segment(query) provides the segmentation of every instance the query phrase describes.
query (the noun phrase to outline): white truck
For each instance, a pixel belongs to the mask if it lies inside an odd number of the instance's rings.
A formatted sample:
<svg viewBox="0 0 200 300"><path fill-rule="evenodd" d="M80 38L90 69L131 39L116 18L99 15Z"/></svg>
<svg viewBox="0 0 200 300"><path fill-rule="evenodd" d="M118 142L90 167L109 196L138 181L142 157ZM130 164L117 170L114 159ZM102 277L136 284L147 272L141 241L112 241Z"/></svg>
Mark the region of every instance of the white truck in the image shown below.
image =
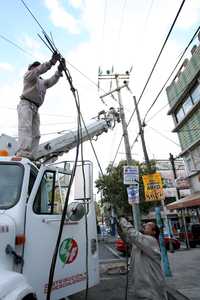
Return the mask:
<svg viewBox="0 0 200 300"><path fill-rule="evenodd" d="M0 145L9 152L9 156L0 156L0 300L45 300L47 292L49 273L52 258L57 238L62 212L71 174L70 162L65 161L48 165L43 163L39 167L28 159L14 156L15 146L11 137L3 136L0 140ZM99 281L98 249L97 240L95 207L93 199L92 182L92 162L84 161L85 178L84 182L85 186L83 194L83 182L82 163L78 164L75 178L74 191L71 197L72 201L69 205L58 253L51 295L51 299L56 300L63 299L86 288L86 244L84 208L85 197L87 201L88 239L88 277L89 287L96 285ZM40 145L36 158L45 160L59 155L68 151L77 145L77 131L73 130L56 139ZM82 142L107 131L119 120L117 113L112 108L109 113L101 112L98 117L88 126L82 128Z"/></svg>

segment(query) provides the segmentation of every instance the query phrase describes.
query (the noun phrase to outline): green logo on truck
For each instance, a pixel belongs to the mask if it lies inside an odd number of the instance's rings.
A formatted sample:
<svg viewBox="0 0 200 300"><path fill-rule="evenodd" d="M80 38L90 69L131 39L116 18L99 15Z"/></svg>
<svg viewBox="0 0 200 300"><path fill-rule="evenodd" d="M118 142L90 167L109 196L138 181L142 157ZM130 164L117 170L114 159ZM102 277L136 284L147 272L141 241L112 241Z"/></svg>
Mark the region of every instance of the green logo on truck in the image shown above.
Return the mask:
<svg viewBox="0 0 200 300"><path fill-rule="evenodd" d="M77 240L71 239L73 238L69 238L64 240L63 240L61 245L59 249L59 254L60 260L61 260L63 264L69 264L73 262L76 258L78 253L78 245L76 241Z"/></svg>

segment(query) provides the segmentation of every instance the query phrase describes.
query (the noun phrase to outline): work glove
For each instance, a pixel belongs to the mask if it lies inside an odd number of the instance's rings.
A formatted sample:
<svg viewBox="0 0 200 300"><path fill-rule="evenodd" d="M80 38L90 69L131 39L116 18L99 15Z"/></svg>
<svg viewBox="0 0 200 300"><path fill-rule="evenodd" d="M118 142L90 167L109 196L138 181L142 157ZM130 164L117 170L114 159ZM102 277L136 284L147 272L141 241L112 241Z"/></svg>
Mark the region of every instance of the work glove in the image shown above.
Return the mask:
<svg viewBox="0 0 200 300"><path fill-rule="evenodd" d="M66 69L65 60L63 57L60 61L60 64L58 66L58 70L61 74L63 70L64 71Z"/></svg>
<svg viewBox="0 0 200 300"><path fill-rule="evenodd" d="M60 60L61 57L59 53L55 52L54 52L50 61L51 65L55 65L58 60Z"/></svg>

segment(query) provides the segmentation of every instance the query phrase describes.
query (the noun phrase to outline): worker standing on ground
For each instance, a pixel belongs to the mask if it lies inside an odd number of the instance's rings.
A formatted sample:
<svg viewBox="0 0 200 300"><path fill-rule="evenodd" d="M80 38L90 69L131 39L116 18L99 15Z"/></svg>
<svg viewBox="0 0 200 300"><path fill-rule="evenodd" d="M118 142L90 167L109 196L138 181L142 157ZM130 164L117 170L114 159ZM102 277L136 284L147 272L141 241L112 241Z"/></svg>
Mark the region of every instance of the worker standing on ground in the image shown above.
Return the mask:
<svg viewBox="0 0 200 300"><path fill-rule="evenodd" d="M37 150L39 144L40 136L40 117L38 111L39 107L43 104L46 92L46 90L56 84L61 76L64 68L64 59L59 65L57 70L53 76L48 79L43 79L39 76L45 73L50 70L52 66L56 64L57 61L61 60L60 54L54 53L49 61L41 64L40 62L36 61L29 65L28 69L24 76L24 85L22 94L20 98L20 102L17 108L18 114L18 148L17 155L19 156L26 157L32 159L34 158L34 154Z"/></svg>
<svg viewBox="0 0 200 300"><path fill-rule="evenodd" d="M171 286L169 286L165 280L164 275L162 271L161 264L161 257L160 250L158 242L160 232L158 226L152 222L148 222L144 227L143 233L140 232L134 229L132 225L124 218L120 218L119 222L117 222L118 230L119 234L123 240L127 243L132 246L132 249L130 263L130 270L128 276L128 300L191 300L185 296Z"/></svg>

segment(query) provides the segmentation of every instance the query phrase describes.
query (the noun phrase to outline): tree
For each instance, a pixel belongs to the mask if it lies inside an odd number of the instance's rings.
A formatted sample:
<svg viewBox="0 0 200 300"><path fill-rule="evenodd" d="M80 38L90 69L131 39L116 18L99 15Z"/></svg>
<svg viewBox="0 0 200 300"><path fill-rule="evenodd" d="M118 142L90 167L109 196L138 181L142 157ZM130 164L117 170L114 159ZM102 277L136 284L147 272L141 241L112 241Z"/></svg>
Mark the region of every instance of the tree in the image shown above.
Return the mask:
<svg viewBox="0 0 200 300"><path fill-rule="evenodd" d="M128 202L126 187L123 183L123 167L127 165L127 161L123 160L124 161L120 161L117 167L108 166L105 175L99 177L96 181L96 185L98 192L101 192L102 198L102 204L106 202L110 203L120 214L126 214L132 215L132 209ZM146 174L150 171L147 169L145 164L141 164L137 161L133 160L131 165L135 165L139 166L140 180L139 178L140 196L140 209L142 213L148 212L150 207L155 206L155 203L144 202L144 193L142 177L143 174ZM151 168L152 172L155 171L155 161L151 161Z"/></svg>

